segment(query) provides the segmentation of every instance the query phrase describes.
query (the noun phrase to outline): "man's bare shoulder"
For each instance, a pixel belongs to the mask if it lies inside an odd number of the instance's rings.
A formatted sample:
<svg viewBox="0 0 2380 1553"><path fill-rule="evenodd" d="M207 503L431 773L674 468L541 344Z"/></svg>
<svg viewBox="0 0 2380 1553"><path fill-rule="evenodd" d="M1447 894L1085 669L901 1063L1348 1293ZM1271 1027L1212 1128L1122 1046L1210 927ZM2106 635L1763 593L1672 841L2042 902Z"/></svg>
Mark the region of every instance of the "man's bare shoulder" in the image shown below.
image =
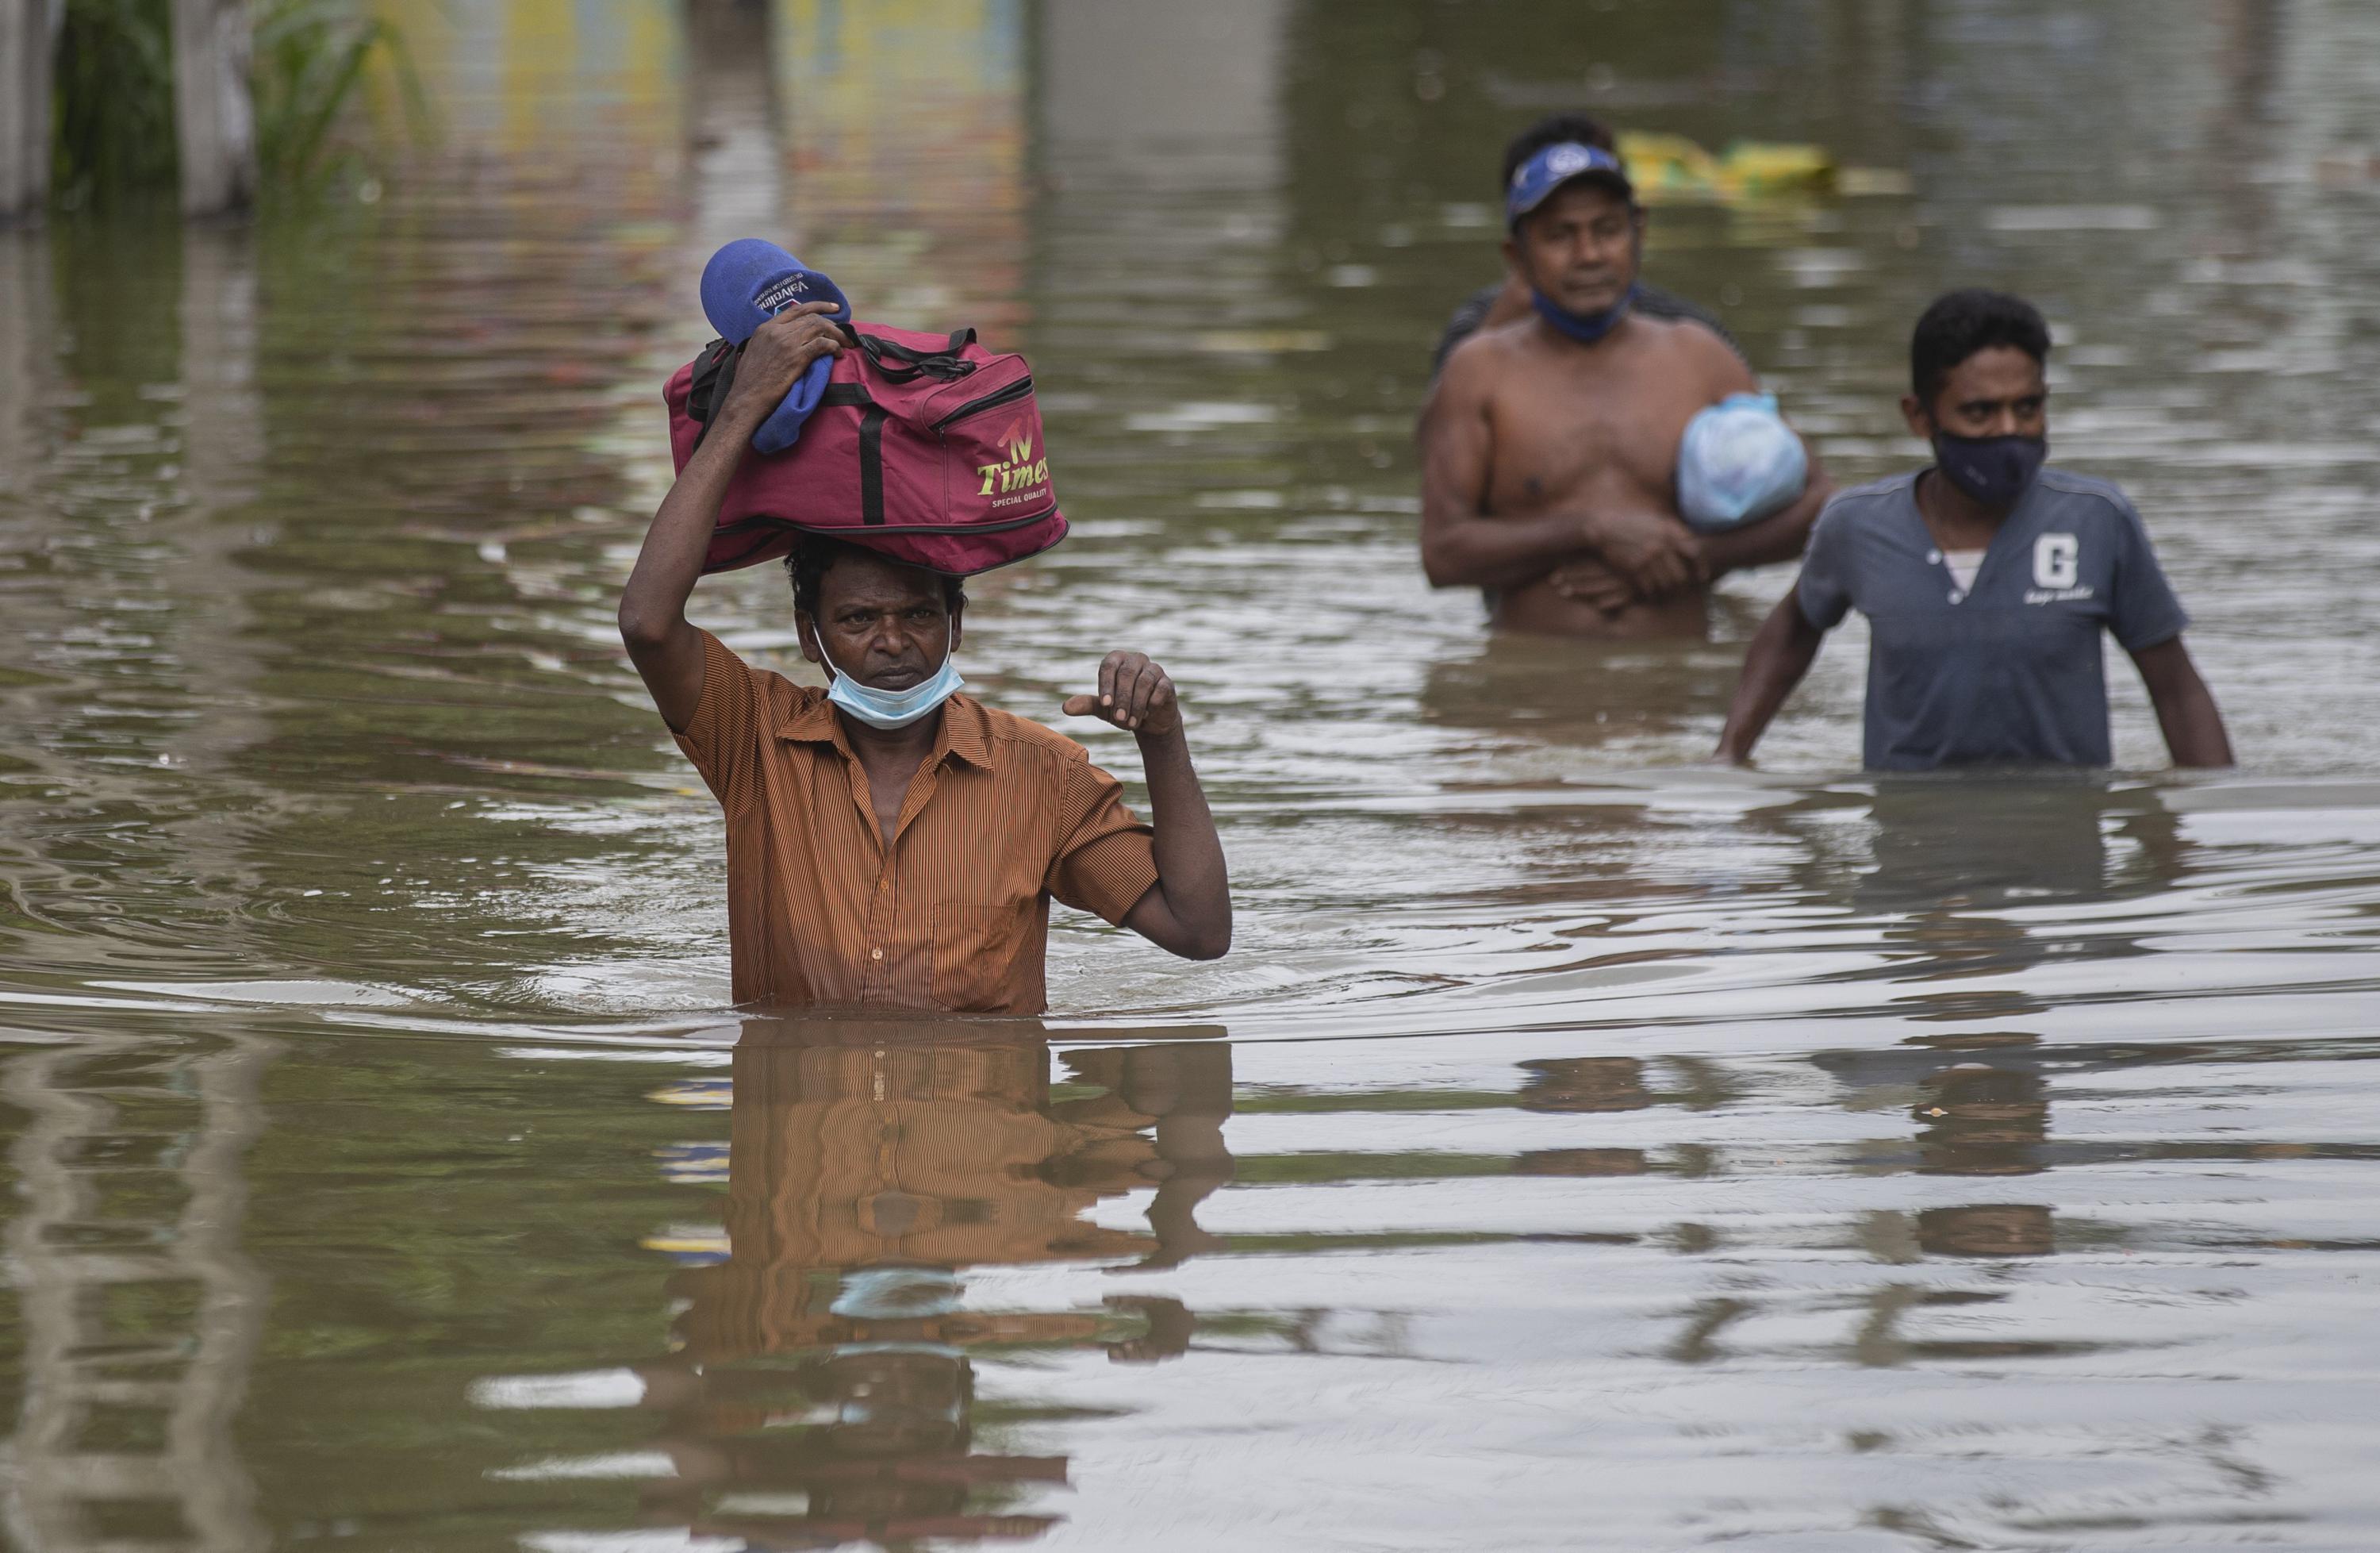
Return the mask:
<svg viewBox="0 0 2380 1553"><path fill-rule="evenodd" d="M1480 419L1492 417L1500 388L1510 383L1516 371L1514 331L1522 326L1515 323L1478 330L1458 343L1432 381L1423 404L1417 431L1425 443Z"/></svg>
<svg viewBox="0 0 2380 1553"><path fill-rule="evenodd" d="M1735 348L1709 325L1697 319L1686 317L1659 318L1638 313L1635 321L1651 332L1647 339L1666 356L1707 376L1721 392L1754 385L1752 374Z"/></svg>
<svg viewBox="0 0 2380 1553"><path fill-rule="evenodd" d="M1665 349L1700 353L1706 349L1727 349L1723 340L1706 325L1692 318L1659 316L1640 312L1631 312L1631 326L1641 332L1643 337Z"/></svg>
<svg viewBox="0 0 2380 1553"><path fill-rule="evenodd" d="M1474 405L1492 414L1501 400L1508 408L1517 395L1522 403L1539 399L1549 379L1557 378L1566 370L1559 351L1548 350L1537 318L1529 315L1478 331L1464 341L1451 357L1439 385L1445 402Z"/></svg>
<svg viewBox="0 0 2380 1553"><path fill-rule="evenodd" d="M1499 373L1508 368L1527 345L1534 318L1523 318L1475 331L1460 343L1449 356L1439 382L1444 385L1474 396L1483 395Z"/></svg>

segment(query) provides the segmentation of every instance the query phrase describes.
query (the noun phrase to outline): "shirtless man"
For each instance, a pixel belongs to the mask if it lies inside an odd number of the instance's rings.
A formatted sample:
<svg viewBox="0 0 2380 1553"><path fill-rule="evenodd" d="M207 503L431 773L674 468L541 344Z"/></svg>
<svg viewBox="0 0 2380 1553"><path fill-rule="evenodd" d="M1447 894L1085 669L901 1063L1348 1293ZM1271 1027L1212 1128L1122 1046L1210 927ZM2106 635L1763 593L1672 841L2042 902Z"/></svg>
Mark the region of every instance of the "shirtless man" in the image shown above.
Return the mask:
<svg viewBox="0 0 2380 1553"><path fill-rule="evenodd" d="M1832 485L1813 456L1804 492L1779 513L1715 536L1694 533L1677 514L1674 463L1685 426L1701 409L1756 385L1745 363L1710 328L1688 320L1657 320L1633 309L1646 218L1617 158L1600 148L1570 141L1544 148L1519 167L1508 190L1506 262L1534 297L1532 316L1474 335L1451 355L1421 418L1424 568L1433 585L1481 587L1496 630L1608 638L1696 637L1706 633L1708 584L1725 571L1797 556Z"/></svg>

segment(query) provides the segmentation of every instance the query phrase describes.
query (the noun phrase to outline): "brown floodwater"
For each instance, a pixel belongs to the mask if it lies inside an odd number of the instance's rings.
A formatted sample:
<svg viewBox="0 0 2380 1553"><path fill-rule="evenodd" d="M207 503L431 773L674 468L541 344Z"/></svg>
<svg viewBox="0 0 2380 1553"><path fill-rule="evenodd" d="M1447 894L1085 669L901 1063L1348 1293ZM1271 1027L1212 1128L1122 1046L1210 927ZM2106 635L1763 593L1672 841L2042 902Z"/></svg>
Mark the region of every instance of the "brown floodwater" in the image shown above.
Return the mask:
<svg viewBox="0 0 2380 1553"><path fill-rule="evenodd" d="M395 0L438 131L364 187L239 230L85 215L0 244L0 1119L8 1189L0 1307L0 1539L29 1549L315 1547L626 1553L847 1547L1119 1548L2348 1549L2380 1544L2380 728L2375 728L2380 236L2380 11L2346 0L2074 6L2046 0L1652 0L1459 6L1430 0L779 0L771 13L605 0ZM703 339L693 279L719 240L781 238L889 324L976 325L1034 357L1072 540L975 586L965 668L989 701L1047 721L1111 647L1147 648L1182 682L1238 887L1238 948L1194 965L1061 911L1045 1021L747 1019L729 1009L720 818L648 705L613 632L614 596L668 475L659 385ZM1895 405L1914 312L1953 283L2021 287L2056 321L2056 457L2132 491L2196 619L2191 638L2243 756L2237 773L2174 776L2130 667L2116 663L2117 772L1879 782L1856 771L1863 638L1841 633L1746 773L1706 766L1742 642L1790 572L1727 579L1703 645L1488 641L1476 598L1421 581L1411 433L1439 321L1496 270L1493 168L1505 132L1570 104L1699 140L1815 141L1853 170L1835 194L1660 205L1648 275L1716 308L1842 479L1908 467ZM783 577L764 569L704 584L694 615L762 662L795 660ZM1137 779L1130 740L1075 725L1100 759Z"/></svg>

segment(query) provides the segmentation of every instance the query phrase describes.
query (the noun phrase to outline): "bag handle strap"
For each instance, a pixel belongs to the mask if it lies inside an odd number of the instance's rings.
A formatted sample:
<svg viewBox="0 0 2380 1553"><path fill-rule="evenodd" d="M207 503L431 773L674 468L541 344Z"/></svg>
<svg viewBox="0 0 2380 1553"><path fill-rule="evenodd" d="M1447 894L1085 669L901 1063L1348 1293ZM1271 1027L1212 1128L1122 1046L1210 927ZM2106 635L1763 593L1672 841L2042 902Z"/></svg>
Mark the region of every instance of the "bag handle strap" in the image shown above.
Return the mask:
<svg viewBox="0 0 2380 1553"><path fill-rule="evenodd" d="M842 326L847 341L865 354L871 367L888 382L897 384L912 382L922 374L946 383L972 374L978 363L965 359L960 353L976 336L972 327L953 331L943 351L925 351L876 336L860 334L846 324Z"/></svg>

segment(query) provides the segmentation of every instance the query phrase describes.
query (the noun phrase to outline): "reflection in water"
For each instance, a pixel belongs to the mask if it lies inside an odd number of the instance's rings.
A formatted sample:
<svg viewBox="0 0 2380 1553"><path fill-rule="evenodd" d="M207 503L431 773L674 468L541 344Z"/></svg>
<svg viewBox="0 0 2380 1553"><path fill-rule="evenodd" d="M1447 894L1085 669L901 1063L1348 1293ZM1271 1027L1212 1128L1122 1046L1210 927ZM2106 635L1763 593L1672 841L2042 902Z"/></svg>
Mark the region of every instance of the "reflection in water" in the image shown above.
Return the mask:
<svg viewBox="0 0 2380 1553"><path fill-rule="evenodd" d="M2029 1175L2044 1168L2038 1146L2046 1139L2048 1109L2045 1083L2038 1074L1973 1062L1963 1062L1926 1080L1913 1111L1919 1121L1919 1145L1925 1172L1953 1175Z"/></svg>
<svg viewBox="0 0 2380 1553"><path fill-rule="evenodd" d="M2047 1138L2049 1108L2045 1083L2036 1073L1963 1061L1925 1081L1915 1107L1922 1173L1955 1176L2029 1175L2045 1168L2040 1146ZM2045 1204L2003 1203L1937 1207L1920 1212L1916 1226L1917 1243L1926 1253L1976 1256L2041 1255L2055 1250L2053 1210Z"/></svg>
<svg viewBox="0 0 2380 1553"><path fill-rule="evenodd" d="M1998 1033L1873 1053L1821 1055L1815 1061L1854 1090L1852 1103L1862 1107L1902 1101L1916 1131L1914 1156L1883 1147L1864 1151L1861 1162L1869 1168L1910 1169L1926 1176L2000 1178L2034 1175L2048 1168L2049 1096L2034 1036ZM2017 1256L2050 1254L2056 1248L2053 1208L2046 1204L1990 1202L1925 1208L1901 1230L1871 1222L1869 1235L1888 1242L1912 1235L1917 1252L1937 1256Z"/></svg>
<svg viewBox="0 0 2380 1553"><path fill-rule="evenodd" d="M241 1158L262 1125L257 1092L271 1045L235 1035L192 1056L128 1040L83 1040L73 1049L37 1050L7 1060L0 1092L24 1119L9 1155L21 1201L6 1239L23 1336L21 1413L0 1464L7 1487L4 1523L16 1546L67 1553L161 1542L217 1553L247 1553L267 1542L232 1430L266 1319L266 1279L240 1248L248 1201Z"/></svg>
<svg viewBox="0 0 2380 1553"><path fill-rule="evenodd" d="M1902 985L1897 1003L1937 1020L2024 1021L2046 1011L2052 978L2083 967L2149 955L2161 907L2204 860L2188 843L2181 813L2157 790L2088 774L2070 777L2026 776L1988 782L1873 777L1856 842L1824 865L1846 902L1893 957L1876 972ZM1800 800L1778 817L1787 826L1829 823L1847 810L1840 796Z"/></svg>
<svg viewBox="0 0 2380 1553"><path fill-rule="evenodd" d="M693 0L686 6L689 132L693 187L687 230L689 256L698 266L721 246L738 238L756 237L783 242L780 112L770 49L771 6L764 0Z"/></svg>
<svg viewBox="0 0 2380 1553"><path fill-rule="evenodd" d="M1198 1204L1232 1180L1236 1169L1222 1131L1232 1107L1231 1047L1219 1042L1068 1050L1063 1059L1074 1085L1096 1085L1093 1093L1065 1101L1055 1109L1078 1124L1150 1131L1148 1147L1135 1143L1128 1149L1132 1176L1157 1186L1147 1213L1154 1241L1136 1266L1149 1270L1178 1266L1195 1253L1223 1249L1221 1240L1202 1230L1195 1220ZM1167 1338L1155 1331L1131 1355L1154 1359ZM1112 1171L1124 1160L1110 1156L1108 1180L1121 1180Z"/></svg>
<svg viewBox="0 0 2380 1553"><path fill-rule="evenodd" d="M1511 634L1486 637L1469 658L1432 662L1419 702L1425 717L1446 727L1528 739L1567 748L1576 763L1623 766L1637 759L1666 763L1670 751L1702 734L1712 707L1723 705L1740 668L1740 654L1683 644L1583 642Z"/></svg>
<svg viewBox="0 0 2380 1553"><path fill-rule="evenodd" d="M1640 1109L1653 1103L1645 1086L1643 1062L1631 1057L1537 1059L1519 1065L1527 1074L1519 1102L1526 1109L1555 1112L1599 1112Z"/></svg>
<svg viewBox="0 0 2380 1553"><path fill-rule="evenodd" d="M782 0L776 10L777 72L785 109L791 224L805 259L839 279L863 320L933 329L973 324L989 337L1005 337L1017 321L1026 248L1026 6L1015 0L876 0L862 6L830 0Z"/></svg>
<svg viewBox="0 0 2380 1553"><path fill-rule="evenodd" d="M1861 906L1881 912L1974 914L2084 899L2137 899L2169 888L2189 865L2177 815L2151 790L2083 774L2071 778L2029 776L1992 782L1959 782L1928 778L1876 779L1873 809L1873 870L1855 894Z"/></svg>
<svg viewBox="0 0 2380 1553"><path fill-rule="evenodd" d="M49 250L45 244L18 233L0 231L0 495L14 502L26 500L49 434L48 421L54 403L47 391L55 385L54 359L57 347Z"/></svg>
<svg viewBox="0 0 2380 1553"><path fill-rule="evenodd" d="M2052 1212L2047 1205L1996 1204L1963 1205L1925 1210L1917 1216L1917 1244L1929 1254L1975 1256L2021 1256L2046 1254L2055 1248Z"/></svg>
<svg viewBox="0 0 2380 1553"><path fill-rule="evenodd" d="M967 1026L792 1019L747 1021L735 1052L724 1259L678 1275L677 1347L669 1362L640 1366L645 1406L671 1413L662 1442L673 1475L645 1491L647 1516L682 1517L697 1535L740 1535L768 1544L1026 1536L1053 1524L1034 1486L1065 1482L1066 1459L1005 1450L1020 1419L1014 1403L978 1398L979 1364L1087 1345L1143 1363L1184 1352L1196 1321L1176 1300L1113 1296L1105 1311L968 1309L968 1269L1096 1261L1170 1267L1217 1243L1196 1225L1195 1205L1232 1173L1220 1130L1231 1106L1229 1046L1202 1042L1069 1052L1072 1082L1053 1093L1048 1034L1027 1021ZM1101 1228L1089 1219L1099 1202L1155 1183L1148 1234Z"/></svg>
<svg viewBox="0 0 2380 1553"><path fill-rule="evenodd" d="M1630 1057L1536 1059L1519 1065L1527 1075L1518 1102L1524 1109L1557 1113L1595 1113L1642 1109L1655 1103L1645 1085L1643 1062ZM1514 1169L1524 1175L1607 1176L1644 1174L1650 1167L1643 1150L1632 1148L1572 1147L1525 1152L1515 1161Z"/></svg>
<svg viewBox="0 0 2380 1553"><path fill-rule="evenodd" d="M129 1035L61 1037L8 1060L2 1088L24 1119L10 1154L24 1203L8 1236L24 1336L22 1422L7 1455L8 1522L22 1546L68 1550L159 1539L229 1553L266 1541L232 1431L264 1324L266 1281L240 1245L248 1199L242 1158L263 1124L258 1091L273 1043L243 1034L205 1037L195 1055ZM176 950L153 942L176 917L212 923L260 883L237 821L285 801L245 768L266 729L253 693L261 675L248 602L256 580L234 557L247 541L229 516L254 495L262 459L254 251L244 233L200 226L178 233L179 291L132 310L112 296L103 306L120 332L55 333L39 250L15 241L0 249L0 332L28 350L0 397L0 462L64 402L50 353L70 343L77 366L105 387L80 397L89 438L118 448L87 465L71 500L94 567L123 591L83 617L20 616L35 654L79 670L87 738L103 749L163 745L163 753L76 785L85 813L58 855L91 871L168 869L174 905L139 924L100 926L168 964ZM179 408L159 425L110 393L128 366L143 383L140 397ZM176 611L154 579L161 569L209 598L203 610ZM140 841L93 845L97 833L127 829L92 814L144 813ZM148 692L128 696L104 689L112 666L140 665ZM164 551L167 568L117 567L110 546ZM50 765L23 743L0 754L0 774ZM10 911L0 882L0 925L59 928ZM139 628L99 624L110 614L147 619ZM69 305L68 316L90 326L94 309ZM141 532L170 514L167 534Z"/></svg>

